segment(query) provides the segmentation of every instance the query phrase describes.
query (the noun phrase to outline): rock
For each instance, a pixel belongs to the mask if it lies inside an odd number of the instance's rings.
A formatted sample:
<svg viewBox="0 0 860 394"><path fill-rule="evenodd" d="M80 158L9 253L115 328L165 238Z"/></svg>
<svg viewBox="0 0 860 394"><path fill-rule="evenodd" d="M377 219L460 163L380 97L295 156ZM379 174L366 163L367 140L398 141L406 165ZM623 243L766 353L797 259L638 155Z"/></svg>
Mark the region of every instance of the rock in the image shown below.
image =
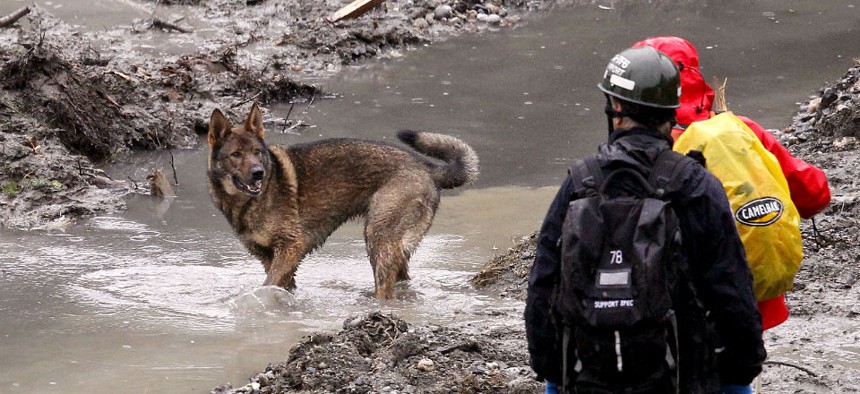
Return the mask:
<svg viewBox="0 0 860 394"><path fill-rule="evenodd" d="M361 316L357 316L353 319L349 320L344 323L344 328L353 328L357 327L362 324L362 320L363 321Z"/></svg>
<svg viewBox="0 0 860 394"><path fill-rule="evenodd" d="M499 15L495 14L491 14L487 16L486 21L487 24L497 25L501 23L501 18Z"/></svg>
<svg viewBox="0 0 860 394"><path fill-rule="evenodd" d="M484 375L488 374L488 370L487 366L484 362L480 361L474 361L470 367L469 368L469 372L476 375Z"/></svg>
<svg viewBox="0 0 860 394"><path fill-rule="evenodd" d="M422 358L424 359L419 360L416 365L416 369L417 369L424 372L430 372L436 369L435 364L432 360L431 360L427 358Z"/></svg>
<svg viewBox="0 0 860 394"><path fill-rule="evenodd" d="M837 148L844 148L847 146L853 145L857 142L857 138L855 137L847 136L849 137L842 137L837 139L833 141L833 146Z"/></svg>
<svg viewBox="0 0 860 394"><path fill-rule="evenodd" d="M818 110L819 106L820 108L821 98L816 98L811 100L810 100L807 106L806 107L806 112L810 114L814 114Z"/></svg>
<svg viewBox="0 0 860 394"><path fill-rule="evenodd" d="M452 7L446 4L442 4L435 8L434 13L435 18L439 20L452 18L453 14Z"/></svg>
<svg viewBox="0 0 860 394"><path fill-rule="evenodd" d="M412 25L415 28L419 30L423 30L429 28L429 22L424 18L417 18L413 20Z"/></svg>
<svg viewBox="0 0 860 394"><path fill-rule="evenodd" d="M517 393L524 392L528 392L531 388L531 380L533 379L527 378L518 378L513 380L509 381L507 386L510 392Z"/></svg>
<svg viewBox="0 0 860 394"><path fill-rule="evenodd" d="M821 97L820 104L820 109L825 109L837 99L838 95L834 92L832 88L826 88L823 93Z"/></svg>
<svg viewBox="0 0 860 394"><path fill-rule="evenodd" d="M408 15L410 19L416 19L421 18L425 16L425 9L421 7L416 7L412 9L411 9Z"/></svg>

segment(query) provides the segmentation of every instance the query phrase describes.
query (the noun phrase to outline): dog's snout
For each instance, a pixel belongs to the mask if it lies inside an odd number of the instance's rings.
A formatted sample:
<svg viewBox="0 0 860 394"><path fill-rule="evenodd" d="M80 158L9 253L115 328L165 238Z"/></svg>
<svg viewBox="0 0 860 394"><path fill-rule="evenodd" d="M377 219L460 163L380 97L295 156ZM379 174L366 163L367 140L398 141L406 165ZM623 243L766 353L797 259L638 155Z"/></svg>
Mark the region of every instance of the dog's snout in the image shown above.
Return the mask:
<svg viewBox="0 0 860 394"><path fill-rule="evenodd" d="M252 179L256 181L258 180L262 180L264 176L264 170L262 166L260 165L256 165L251 168L251 173Z"/></svg>

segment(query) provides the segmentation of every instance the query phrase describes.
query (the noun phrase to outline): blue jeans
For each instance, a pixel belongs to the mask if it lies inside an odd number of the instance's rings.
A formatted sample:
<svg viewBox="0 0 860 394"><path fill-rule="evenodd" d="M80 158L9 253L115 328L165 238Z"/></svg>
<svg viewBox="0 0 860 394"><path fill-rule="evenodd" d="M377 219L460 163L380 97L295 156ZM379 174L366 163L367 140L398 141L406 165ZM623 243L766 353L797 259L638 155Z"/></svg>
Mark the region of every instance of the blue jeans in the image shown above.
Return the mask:
<svg viewBox="0 0 860 394"><path fill-rule="evenodd" d="M720 394L752 394L752 390L751 386L726 385L720 388ZM559 394L559 389L557 385L547 379L546 383L545 394Z"/></svg>
<svg viewBox="0 0 860 394"><path fill-rule="evenodd" d="M731 385L726 385L721 387L720 394L752 394L752 390L751 386Z"/></svg>

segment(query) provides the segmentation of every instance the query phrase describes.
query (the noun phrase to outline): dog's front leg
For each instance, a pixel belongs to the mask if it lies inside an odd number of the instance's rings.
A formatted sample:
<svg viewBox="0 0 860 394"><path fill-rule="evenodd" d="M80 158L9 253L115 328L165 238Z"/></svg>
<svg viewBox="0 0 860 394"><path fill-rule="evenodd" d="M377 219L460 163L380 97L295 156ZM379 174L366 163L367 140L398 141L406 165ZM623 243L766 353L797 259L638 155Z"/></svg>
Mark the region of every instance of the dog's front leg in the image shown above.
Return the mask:
<svg viewBox="0 0 860 394"><path fill-rule="evenodd" d="M301 243L295 242L286 247L276 247L274 255L270 265L266 271L267 277L262 285L273 285L293 290L296 286L295 281L295 273L300 262L306 253L303 249Z"/></svg>

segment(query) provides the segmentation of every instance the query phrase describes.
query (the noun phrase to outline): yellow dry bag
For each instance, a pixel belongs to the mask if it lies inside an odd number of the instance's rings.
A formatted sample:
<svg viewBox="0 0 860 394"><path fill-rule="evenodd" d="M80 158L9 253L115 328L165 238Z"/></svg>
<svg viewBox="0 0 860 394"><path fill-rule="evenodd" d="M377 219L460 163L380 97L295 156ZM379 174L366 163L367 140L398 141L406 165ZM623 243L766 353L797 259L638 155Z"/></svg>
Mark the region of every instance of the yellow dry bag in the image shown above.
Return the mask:
<svg viewBox="0 0 860 394"><path fill-rule="evenodd" d="M674 150L684 154L691 150L701 150L706 160L706 166L722 183L726 192L754 279L754 289L758 300L762 301L779 296L792 288L793 280L802 260L802 243L799 226L800 217L790 197L788 185L777 160L762 144L751 129L729 111L705 120L692 123L675 142Z"/></svg>

